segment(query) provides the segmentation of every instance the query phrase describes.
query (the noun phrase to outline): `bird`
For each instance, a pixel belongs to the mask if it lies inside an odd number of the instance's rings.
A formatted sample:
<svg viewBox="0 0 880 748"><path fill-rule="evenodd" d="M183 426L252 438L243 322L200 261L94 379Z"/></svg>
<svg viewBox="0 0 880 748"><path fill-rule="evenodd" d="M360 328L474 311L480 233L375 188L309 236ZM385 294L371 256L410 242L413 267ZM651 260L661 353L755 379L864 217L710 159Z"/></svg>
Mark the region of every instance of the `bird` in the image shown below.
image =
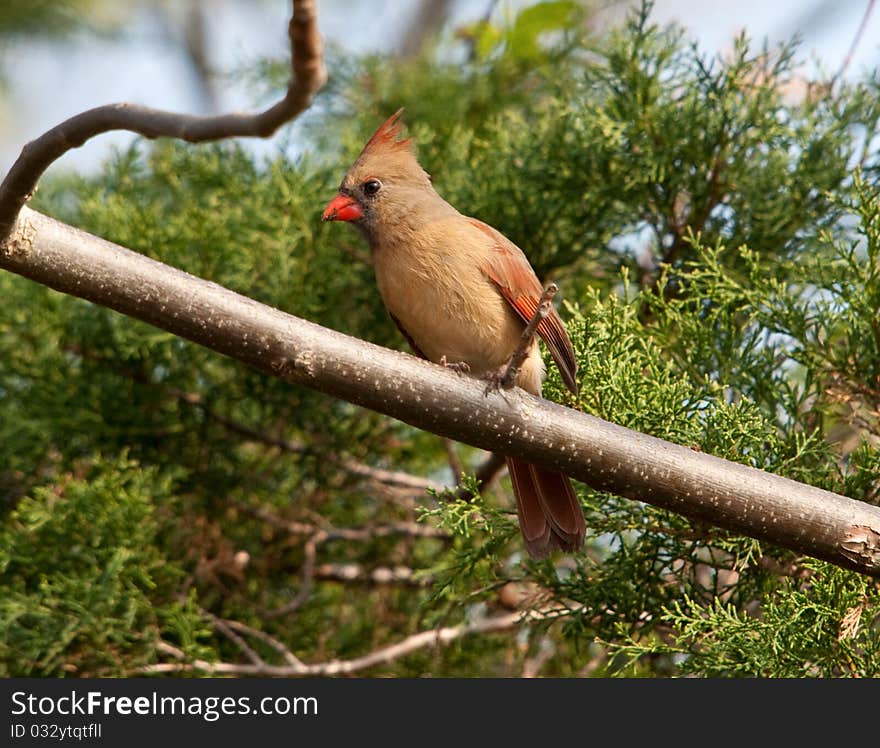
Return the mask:
<svg viewBox="0 0 880 748"><path fill-rule="evenodd" d="M344 176L336 196L327 205L321 220L348 222L368 240L378 290L390 316L416 355L474 377L496 380L505 369L541 299L544 289L523 251L499 231L477 219L462 214L435 191L431 178L418 162L413 139L403 137L402 108L380 125ZM506 461L514 493L520 529L526 549L532 558L545 558L555 549L573 553L582 547L586 528L583 512L567 475L507 456ZM537 325L537 334L544 340L568 390L577 393L577 365L571 341L558 312L550 306L549 314ZM536 337L514 383L533 395L540 396L545 369Z"/></svg>

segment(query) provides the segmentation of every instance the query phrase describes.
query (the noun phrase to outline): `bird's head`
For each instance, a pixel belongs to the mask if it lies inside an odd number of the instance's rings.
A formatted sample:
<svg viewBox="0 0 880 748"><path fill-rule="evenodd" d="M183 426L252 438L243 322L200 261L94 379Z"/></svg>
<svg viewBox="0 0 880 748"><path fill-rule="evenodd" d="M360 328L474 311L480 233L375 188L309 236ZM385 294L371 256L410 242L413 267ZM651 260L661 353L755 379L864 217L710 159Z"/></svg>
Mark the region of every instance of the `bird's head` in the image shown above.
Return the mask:
<svg viewBox="0 0 880 748"><path fill-rule="evenodd" d="M411 138L402 139L400 116L404 110L400 109L377 129L343 179L337 195L324 209L322 220L351 222L371 238L382 224L393 221L411 209L414 203L434 193L429 176L418 163Z"/></svg>

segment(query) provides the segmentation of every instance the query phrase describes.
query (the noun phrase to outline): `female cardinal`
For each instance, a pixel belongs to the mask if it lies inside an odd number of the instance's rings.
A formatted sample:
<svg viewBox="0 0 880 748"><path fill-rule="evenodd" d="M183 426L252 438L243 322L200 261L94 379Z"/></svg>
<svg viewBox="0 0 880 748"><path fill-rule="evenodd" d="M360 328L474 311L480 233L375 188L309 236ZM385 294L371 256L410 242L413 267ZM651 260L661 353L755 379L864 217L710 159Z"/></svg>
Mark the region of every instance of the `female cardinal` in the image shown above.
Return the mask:
<svg viewBox="0 0 880 748"><path fill-rule="evenodd" d="M498 231L476 219L462 215L435 191L428 175L416 160L412 139L401 139L400 110L378 128L342 181L338 194L326 207L322 219L352 222L369 240L379 292L391 316L414 351L432 362L452 365L475 376L490 376L504 368L517 346L527 323L536 311L543 289L524 253ZM543 558L555 547L571 552L581 547L585 533L585 519L567 476L509 457L507 462L515 494L520 526L529 554ZM569 337L555 309L536 328L550 350L568 388L576 393L576 362ZM515 383L533 395L540 395L544 369L537 341L533 345Z"/></svg>

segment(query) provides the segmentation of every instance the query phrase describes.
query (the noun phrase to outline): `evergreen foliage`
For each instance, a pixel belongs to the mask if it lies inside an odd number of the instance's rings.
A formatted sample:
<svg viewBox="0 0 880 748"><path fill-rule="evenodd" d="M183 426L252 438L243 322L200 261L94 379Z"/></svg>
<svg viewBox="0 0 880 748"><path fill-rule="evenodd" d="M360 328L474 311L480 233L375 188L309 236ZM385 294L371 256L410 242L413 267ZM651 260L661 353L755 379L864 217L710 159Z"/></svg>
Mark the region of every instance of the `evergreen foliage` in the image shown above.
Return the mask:
<svg viewBox="0 0 880 748"><path fill-rule="evenodd" d="M877 504L880 500L880 201L877 78L835 85L802 79L794 46L758 50L742 36L723 59L701 55L680 29L655 27L646 5L620 28L598 39L585 34L574 3L547 2L528 8L506 28L466 28L464 60L367 58L339 66L320 133L309 128L304 157L256 162L240 144L139 143L112 159L100 177L59 177L44 186L35 206L79 227L317 323L388 346L406 347L378 300L365 246L355 234L320 224L320 211L371 129L400 105L438 190L455 206L496 226L525 250L542 277L556 279L579 364L581 396L573 403L551 365L545 396L633 429ZM552 651L541 672L548 675L875 676L880 672L880 588L874 580L630 500L578 487L589 525L585 553L537 562L524 558L507 481L472 502L448 492L406 488L369 469L401 472L452 485L449 452L440 438L264 375L131 319L3 273L0 321L0 675L132 675L177 647L182 657L239 662L245 655L214 616L269 633L307 663L355 657L433 626L452 625L514 607L544 611L545 621L520 624L517 634L474 635L364 671L370 675L518 675L539 652ZM472 475L486 455L456 444L456 460ZM248 640L268 663L279 655L262 640Z"/></svg>

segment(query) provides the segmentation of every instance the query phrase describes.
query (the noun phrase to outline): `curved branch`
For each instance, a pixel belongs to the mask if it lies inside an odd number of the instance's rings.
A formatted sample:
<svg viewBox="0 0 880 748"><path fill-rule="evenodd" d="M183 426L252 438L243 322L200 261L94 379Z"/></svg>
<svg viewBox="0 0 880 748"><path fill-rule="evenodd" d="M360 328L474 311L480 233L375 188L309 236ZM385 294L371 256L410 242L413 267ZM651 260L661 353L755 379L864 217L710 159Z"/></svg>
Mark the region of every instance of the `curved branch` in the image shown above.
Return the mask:
<svg viewBox="0 0 880 748"><path fill-rule="evenodd" d="M390 645L357 658L310 664L289 661L284 665L272 665L265 663L214 663L202 660L189 662L157 663L140 668L138 672L143 675L196 672L207 675L230 675L276 677L327 676L351 674L374 666L388 664L416 651L429 647L445 645L471 634L507 631L531 621L555 619L564 614L550 616L534 611L519 611L456 626L424 631L410 636L395 644Z"/></svg>
<svg viewBox="0 0 880 748"><path fill-rule="evenodd" d="M215 116L197 116L164 111L127 103L110 104L94 108L71 117L24 146L22 152L0 185L0 243L7 238L21 209L34 193L39 179L48 167L65 153L100 134L116 130L128 130L148 138L171 137L194 143L239 136L269 137L282 125L292 120L308 108L314 95L323 85L327 77L323 59L323 41L318 30L315 0L293 0L293 10L288 29L291 46L291 78L284 98L266 110L256 114L233 113Z"/></svg>
<svg viewBox="0 0 880 748"><path fill-rule="evenodd" d="M0 267L139 319L277 376L393 417L434 433L560 471L595 488L647 503L880 578L880 508L859 501L645 435L535 397L517 389L486 394L484 384L408 355L382 348L299 319L32 211L23 207L14 235L0 247Z"/></svg>

